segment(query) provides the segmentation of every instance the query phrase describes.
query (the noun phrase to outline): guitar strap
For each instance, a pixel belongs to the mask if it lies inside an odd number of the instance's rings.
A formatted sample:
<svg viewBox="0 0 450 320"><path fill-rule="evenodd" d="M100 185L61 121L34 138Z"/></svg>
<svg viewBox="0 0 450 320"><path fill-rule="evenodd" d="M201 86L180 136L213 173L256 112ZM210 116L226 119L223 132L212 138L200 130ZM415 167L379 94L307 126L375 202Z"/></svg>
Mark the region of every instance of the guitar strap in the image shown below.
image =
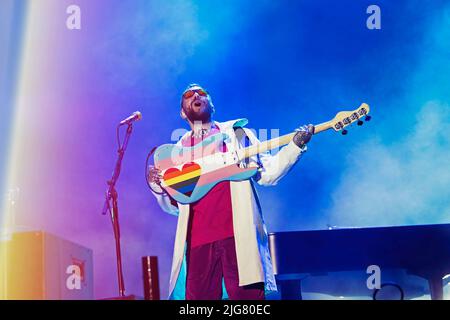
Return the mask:
<svg viewBox="0 0 450 320"><path fill-rule="evenodd" d="M251 142L245 131L242 127L237 127L239 128L234 128L235 134L239 145L244 148L251 146ZM258 194L253 182L253 179L250 179L250 184L254 194L255 194L255 198L257 206L258 206L259 212L262 212L261 204L260 203ZM257 162L259 167L262 167L262 162L261 162L259 154L257 156ZM251 158L248 158L244 160L244 162L246 167L248 166L250 159ZM259 178L260 173L258 172L255 178L256 178L257 181Z"/></svg>
<svg viewBox="0 0 450 320"><path fill-rule="evenodd" d="M239 145L243 148L249 147L252 144L250 139L243 128L241 127L236 127L238 128L234 128L235 135ZM257 156L257 162L260 167L262 167L262 162L261 162L259 154ZM243 162L247 167L250 161L250 158L246 158Z"/></svg>
<svg viewBox="0 0 450 320"><path fill-rule="evenodd" d="M251 142L245 131L242 127L236 127L238 128L234 128L235 135L239 146L243 148L245 148L251 145ZM248 158L243 161L243 162L245 166L248 166L250 159Z"/></svg>
<svg viewBox="0 0 450 320"><path fill-rule="evenodd" d="M242 127L236 127L238 128L234 128L234 130L238 143L243 147L247 147L251 144L249 139L245 131ZM244 140L244 141L241 140L245 139Z"/></svg>

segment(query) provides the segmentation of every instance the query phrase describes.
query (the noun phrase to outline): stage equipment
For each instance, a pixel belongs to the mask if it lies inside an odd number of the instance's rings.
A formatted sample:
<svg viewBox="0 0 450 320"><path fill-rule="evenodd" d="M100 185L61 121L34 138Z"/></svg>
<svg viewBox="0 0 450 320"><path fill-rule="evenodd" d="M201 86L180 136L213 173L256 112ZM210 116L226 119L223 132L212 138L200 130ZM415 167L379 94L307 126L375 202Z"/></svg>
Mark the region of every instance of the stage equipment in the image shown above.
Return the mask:
<svg viewBox="0 0 450 320"><path fill-rule="evenodd" d="M146 256L142 258L142 267L144 287L144 300L160 300L159 274L158 273L158 260L156 256Z"/></svg>
<svg viewBox="0 0 450 320"><path fill-rule="evenodd" d="M38 299L57 300L78 300L93 299L93 265L92 250L80 245L42 231L25 232L13 233L11 239L0 243L1 260L0 267L0 290L3 294L1 299L18 300Z"/></svg>
<svg viewBox="0 0 450 320"><path fill-rule="evenodd" d="M409 274L418 276L428 281L432 299L443 299L443 278L450 273L450 224L438 224L434 225L420 225L362 228L350 228L326 230L283 232L269 233L269 242L274 271L281 293L282 299L300 299L300 280L306 276L331 272L365 270L372 265L379 266L382 276L383 270L396 269L405 269ZM365 285L365 279L363 286L367 289L366 294L371 292Z"/></svg>
<svg viewBox="0 0 450 320"><path fill-rule="evenodd" d="M115 240L117 267L119 294L120 297L125 297L125 288L123 276L121 255L120 238L119 212L118 205L118 194L115 186L120 174L122 162L132 131L132 123L137 120L140 120L142 117L141 113L137 111L131 116L120 122L116 129L117 141L118 143L117 158L114 170L111 179L107 181L108 187L106 193L106 197L102 213L104 215L109 211L112 222ZM120 141L120 134L119 129L124 124L128 124L123 144Z"/></svg>

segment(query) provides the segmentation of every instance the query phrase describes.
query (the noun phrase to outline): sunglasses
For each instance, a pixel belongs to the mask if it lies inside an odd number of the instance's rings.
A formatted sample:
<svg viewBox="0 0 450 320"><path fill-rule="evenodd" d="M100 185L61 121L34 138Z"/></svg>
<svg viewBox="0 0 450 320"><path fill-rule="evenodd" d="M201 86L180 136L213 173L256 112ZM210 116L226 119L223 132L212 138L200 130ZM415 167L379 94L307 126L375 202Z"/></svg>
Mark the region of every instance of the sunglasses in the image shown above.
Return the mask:
<svg viewBox="0 0 450 320"><path fill-rule="evenodd" d="M191 97L196 93L197 93L201 96L207 96L208 94L205 90L201 89L197 89L193 90L189 90L184 93L183 96L184 99L187 99Z"/></svg>

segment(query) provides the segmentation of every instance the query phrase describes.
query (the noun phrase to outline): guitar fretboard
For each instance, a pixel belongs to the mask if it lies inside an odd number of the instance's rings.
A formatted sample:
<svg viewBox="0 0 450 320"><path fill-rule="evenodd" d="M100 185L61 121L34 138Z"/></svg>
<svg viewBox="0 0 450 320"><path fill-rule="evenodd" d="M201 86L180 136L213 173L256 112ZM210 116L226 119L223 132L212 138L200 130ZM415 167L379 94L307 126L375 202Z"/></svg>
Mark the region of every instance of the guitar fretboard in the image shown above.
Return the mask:
<svg viewBox="0 0 450 320"><path fill-rule="evenodd" d="M292 133L284 135L280 137L269 140L262 142L257 145L254 145L246 148L239 151L239 158L242 160L248 158L257 154L261 153L278 148L289 143L293 138L297 132L292 132ZM314 126L315 130L314 129L314 134L318 134L318 133L332 128L332 121L328 121Z"/></svg>

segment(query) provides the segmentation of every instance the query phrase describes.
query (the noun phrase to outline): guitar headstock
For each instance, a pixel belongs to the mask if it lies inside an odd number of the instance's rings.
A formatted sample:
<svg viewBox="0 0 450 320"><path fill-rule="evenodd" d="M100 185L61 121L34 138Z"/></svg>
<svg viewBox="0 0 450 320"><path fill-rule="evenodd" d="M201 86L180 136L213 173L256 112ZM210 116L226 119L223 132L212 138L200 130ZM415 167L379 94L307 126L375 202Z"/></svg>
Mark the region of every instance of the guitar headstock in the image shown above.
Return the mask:
<svg viewBox="0 0 450 320"><path fill-rule="evenodd" d="M369 121L371 118L369 115L370 109L369 105L363 102L360 107L352 111L344 111L337 113L335 117L330 121L332 128L336 131L342 131L343 135L347 134L347 130L343 129L356 121L358 126L363 124L362 117L365 121Z"/></svg>

